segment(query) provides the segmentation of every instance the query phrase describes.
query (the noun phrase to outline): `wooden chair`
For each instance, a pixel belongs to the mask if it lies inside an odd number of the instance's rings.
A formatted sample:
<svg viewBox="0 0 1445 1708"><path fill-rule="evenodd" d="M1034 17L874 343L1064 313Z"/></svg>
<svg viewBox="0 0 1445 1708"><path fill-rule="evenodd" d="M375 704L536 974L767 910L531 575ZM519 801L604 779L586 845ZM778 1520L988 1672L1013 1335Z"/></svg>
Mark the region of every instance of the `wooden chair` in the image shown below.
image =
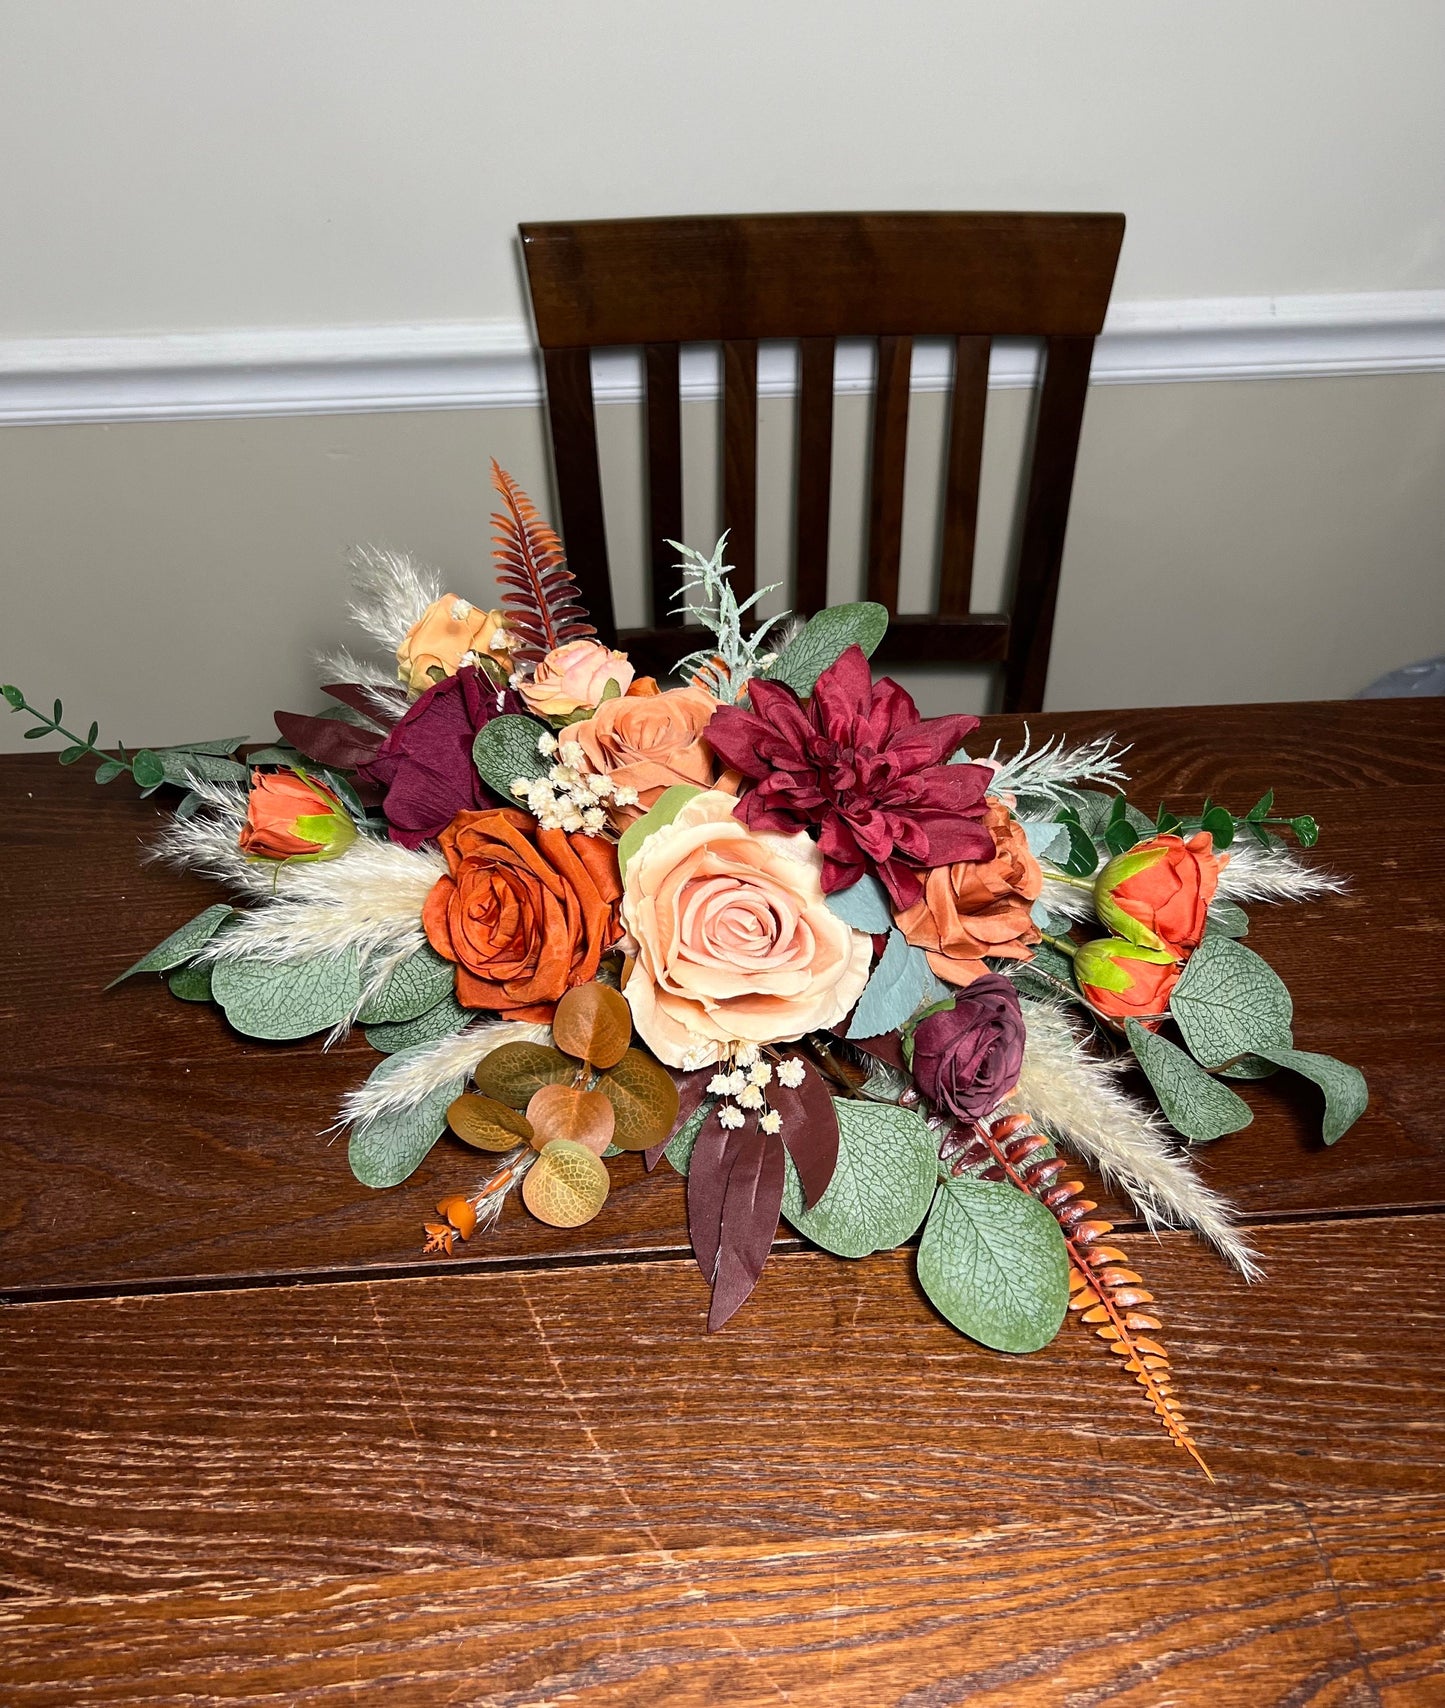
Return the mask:
<svg viewBox="0 0 1445 1708"><path fill-rule="evenodd" d="M809 615L826 605L835 341L841 337L877 337L878 375L873 418L866 596L887 606L893 621L877 659L886 663L1003 663L1003 710L1032 711L1042 706L1067 516L1093 345L1108 303L1125 222L1120 214L903 213L696 217L521 225L520 230L545 372L562 532L569 558L599 630L657 675L705 638L669 612L677 576L666 540L682 538L682 479L679 344L720 342L723 373L723 512L735 588L741 597L755 587L757 348L759 339L798 340L800 379L793 610ZM973 552L991 338L1042 336L1045 355L1011 613L970 611ZM590 369L592 347L642 346L646 375L651 627L617 632L613 614ZM956 350L937 612L897 616L906 435L913 336L952 336Z"/></svg>

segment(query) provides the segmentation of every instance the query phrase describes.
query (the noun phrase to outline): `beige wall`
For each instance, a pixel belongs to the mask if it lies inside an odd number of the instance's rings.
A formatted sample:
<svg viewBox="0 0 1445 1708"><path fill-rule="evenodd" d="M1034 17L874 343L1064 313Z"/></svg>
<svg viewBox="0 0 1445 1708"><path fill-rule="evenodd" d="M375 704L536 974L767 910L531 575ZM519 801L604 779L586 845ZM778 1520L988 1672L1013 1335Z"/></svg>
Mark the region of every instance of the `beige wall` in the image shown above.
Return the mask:
<svg viewBox="0 0 1445 1708"><path fill-rule="evenodd" d="M312 704L311 649L357 638L344 618L346 544L366 539L409 548L443 567L454 590L483 598L489 585L487 457L494 453L541 496L548 493L541 414L496 410L0 430L5 612L0 671L42 704L59 694L78 718L100 717L107 737L150 742L267 731L272 709ZM1347 696L1385 669L1445 649L1445 482L1445 375L1101 388L1090 397L1047 700L1055 708ZM990 604L999 585L1025 394L1006 391L991 398L977 604ZM916 399L904 604L922 605L931 532L925 509L937 485L937 398ZM777 475L791 451L789 405L773 402L763 406L762 570L780 564L789 525ZM857 593L860 504L838 506L832 567L835 598ZM859 399L840 400L838 475L862 468L866 411ZM636 454L635 423L622 407L603 412L608 473L622 477ZM926 708L985 704L986 683L943 678L920 684ZM715 482L697 478L688 490L688 534L710 544ZM640 563L640 517L618 501L609 520L620 562ZM698 405L687 423L690 449L706 450L710 411ZM20 747L20 719L6 719L0 743Z"/></svg>

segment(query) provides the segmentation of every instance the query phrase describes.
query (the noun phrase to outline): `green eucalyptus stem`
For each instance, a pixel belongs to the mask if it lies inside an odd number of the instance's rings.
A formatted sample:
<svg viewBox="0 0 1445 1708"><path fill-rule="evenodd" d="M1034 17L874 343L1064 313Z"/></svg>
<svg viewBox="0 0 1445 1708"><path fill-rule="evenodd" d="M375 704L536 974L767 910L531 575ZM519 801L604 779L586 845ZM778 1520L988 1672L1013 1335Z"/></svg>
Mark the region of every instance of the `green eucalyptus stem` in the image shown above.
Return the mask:
<svg viewBox="0 0 1445 1708"><path fill-rule="evenodd" d="M75 758L88 754L100 760L111 763L134 775L133 764L126 757L117 757L96 746L93 739L82 737L66 728L58 719L29 704L21 692L13 686L6 685L3 690L4 696L12 711L28 713L39 721L44 733L59 734L79 750ZM122 743L119 754L124 755L125 751Z"/></svg>

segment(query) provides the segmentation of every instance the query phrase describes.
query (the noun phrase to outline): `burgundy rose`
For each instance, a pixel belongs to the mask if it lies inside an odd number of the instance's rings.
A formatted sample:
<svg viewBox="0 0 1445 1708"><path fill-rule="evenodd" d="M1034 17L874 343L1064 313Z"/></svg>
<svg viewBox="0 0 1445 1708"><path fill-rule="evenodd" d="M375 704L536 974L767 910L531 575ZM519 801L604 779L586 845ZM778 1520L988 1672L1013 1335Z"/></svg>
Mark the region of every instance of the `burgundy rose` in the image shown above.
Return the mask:
<svg viewBox="0 0 1445 1708"><path fill-rule="evenodd" d="M987 973L959 991L952 1008L940 1010L924 1019L914 1030L912 1072L919 1088L930 1102L964 1120L978 1120L988 1116L1017 1085L1024 1053L1025 1027L1016 990L1007 977Z"/></svg>
<svg viewBox="0 0 1445 1708"><path fill-rule="evenodd" d="M496 714L523 710L512 692L500 692L472 665L442 680L419 697L390 732L374 756L357 770L357 778L382 788L390 838L412 849L440 834L460 812L495 806L474 764L471 751L476 734Z"/></svg>
<svg viewBox="0 0 1445 1708"><path fill-rule="evenodd" d="M993 772L984 766L945 764L979 720L962 714L922 720L909 693L888 678L874 683L864 653L854 644L819 677L807 705L786 685L755 678L748 684L752 710L720 707L706 728L706 740L720 758L755 784L742 796L735 814L754 830L790 833L815 828L824 858L822 886L826 893L849 887L869 871L877 874L898 908L910 907L922 894L921 872L962 861L991 860L996 850L982 819Z"/></svg>

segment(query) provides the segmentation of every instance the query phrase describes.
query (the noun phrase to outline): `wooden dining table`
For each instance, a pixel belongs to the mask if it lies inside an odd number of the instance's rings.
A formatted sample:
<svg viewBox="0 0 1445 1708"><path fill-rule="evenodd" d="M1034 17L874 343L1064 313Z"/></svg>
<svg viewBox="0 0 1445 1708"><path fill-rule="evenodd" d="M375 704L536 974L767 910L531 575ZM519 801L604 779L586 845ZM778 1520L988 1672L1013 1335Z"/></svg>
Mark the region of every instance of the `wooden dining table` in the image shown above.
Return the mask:
<svg viewBox="0 0 1445 1708"><path fill-rule="evenodd" d="M1103 1343L1071 1321L1043 1353L1015 1358L963 1339L925 1301L907 1249L850 1263L807 1247L783 1226L757 1293L721 1333L704 1333L709 1294L687 1249L683 1180L623 1156L601 1215L578 1231L545 1228L512 1201L497 1228L446 1259L422 1256L422 1225L439 1197L475 1183L479 1157L448 1136L405 1185L377 1193L356 1183L331 1123L343 1093L377 1062L363 1038L267 1045L235 1035L215 1008L175 1001L155 977L108 981L217 894L199 879L140 863L164 808L33 755L0 759L4 957L0 999L0 1704L725 1704L1412 1705L1445 1702L1445 700L1403 700L1078 713L1030 718L1032 736L1119 734L1137 802L1197 810L1206 792L1240 813L1273 786L1279 811L1319 819L1318 862L1350 880L1348 894L1304 905L1250 907L1249 940L1293 990L1296 1045L1358 1063L1370 1081L1369 1111L1337 1145L1321 1145L1318 1092L1286 1074L1242 1087L1253 1125L1195 1152L1200 1173L1239 1206L1267 1273L1250 1286L1186 1233L1150 1233L1107 1191L1092 1192L1160 1306L1180 1399L1215 1482L1175 1449ZM983 738L1018 741L1022 719L993 718Z"/></svg>

